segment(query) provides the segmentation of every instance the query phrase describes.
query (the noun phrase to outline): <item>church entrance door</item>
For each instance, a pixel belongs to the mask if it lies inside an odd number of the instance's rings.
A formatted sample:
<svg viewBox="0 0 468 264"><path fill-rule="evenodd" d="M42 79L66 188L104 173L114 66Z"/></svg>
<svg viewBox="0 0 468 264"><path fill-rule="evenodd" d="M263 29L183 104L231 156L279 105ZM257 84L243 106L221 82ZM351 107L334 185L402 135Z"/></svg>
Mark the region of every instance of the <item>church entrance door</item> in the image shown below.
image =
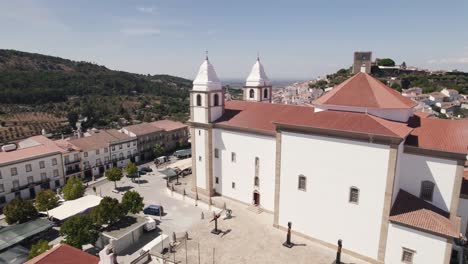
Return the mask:
<svg viewBox="0 0 468 264"><path fill-rule="evenodd" d="M253 198L254 204L255 206L259 206L260 204L260 194L258 192L254 192L253 194Z"/></svg>

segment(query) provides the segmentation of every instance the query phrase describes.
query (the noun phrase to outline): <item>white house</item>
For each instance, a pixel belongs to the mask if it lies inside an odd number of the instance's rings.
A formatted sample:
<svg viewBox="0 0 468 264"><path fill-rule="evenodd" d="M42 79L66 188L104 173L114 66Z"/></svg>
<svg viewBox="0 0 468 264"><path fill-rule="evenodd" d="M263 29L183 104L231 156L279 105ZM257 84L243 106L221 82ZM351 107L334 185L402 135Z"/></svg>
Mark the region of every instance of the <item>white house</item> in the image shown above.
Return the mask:
<svg viewBox="0 0 468 264"><path fill-rule="evenodd" d="M19 142L14 150L7 151L0 151L0 206L2 207L16 196L20 196L25 199L32 199L41 189L56 189L64 184L64 174L62 157L62 153L67 153L68 151L55 143L55 142L41 135L32 137Z"/></svg>
<svg viewBox="0 0 468 264"><path fill-rule="evenodd" d="M414 114L417 103L407 98L365 73L358 73L316 100L313 107L271 104L271 87L260 60L256 61L244 87L244 101L223 101L221 84L211 63L207 57L201 66L190 94L192 153L195 191L202 195L220 195L274 215L273 226L285 230L288 222L292 222L293 233L335 249L337 239L342 239L344 252L372 263L449 263L454 240L459 238L460 219L468 220L468 208L458 208L464 166L468 152L468 122L425 118Z"/></svg>
<svg viewBox="0 0 468 264"><path fill-rule="evenodd" d="M137 137L133 137L113 129L107 130L97 130L93 131L87 136L70 140L69 143L81 150L81 158L83 162L83 174L85 179L94 179L96 176L103 175L106 170L115 167L123 167L130 161L137 162L138 158Z"/></svg>

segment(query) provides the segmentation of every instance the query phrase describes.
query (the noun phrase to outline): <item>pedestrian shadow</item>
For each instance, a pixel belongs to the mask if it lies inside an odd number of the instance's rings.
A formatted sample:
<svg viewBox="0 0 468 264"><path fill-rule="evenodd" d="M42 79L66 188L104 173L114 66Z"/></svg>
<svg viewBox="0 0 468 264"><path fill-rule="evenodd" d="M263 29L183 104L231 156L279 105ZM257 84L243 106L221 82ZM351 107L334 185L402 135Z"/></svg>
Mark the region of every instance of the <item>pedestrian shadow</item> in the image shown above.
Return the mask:
<svg viewBox="0 0 468 264"><path fill-rule="evenodd" d="M307 246L307 244L303 243L298 244L294 243L292 244L295 246Z"/></svg>
<svg viewBox="0 0 468 264"><path fill-rule="evenodd" d="M229 229L225 230L227 231L223 231L221 237L223 237L228 234L233 230Z"/></svg>
<svg viewBox="0 0 468 264"><path fill-rule="evenodd" d="M125 192L130 190L134 188L133 186L125 186L121 187L117 187L116 189L120 192Z"/></svg>

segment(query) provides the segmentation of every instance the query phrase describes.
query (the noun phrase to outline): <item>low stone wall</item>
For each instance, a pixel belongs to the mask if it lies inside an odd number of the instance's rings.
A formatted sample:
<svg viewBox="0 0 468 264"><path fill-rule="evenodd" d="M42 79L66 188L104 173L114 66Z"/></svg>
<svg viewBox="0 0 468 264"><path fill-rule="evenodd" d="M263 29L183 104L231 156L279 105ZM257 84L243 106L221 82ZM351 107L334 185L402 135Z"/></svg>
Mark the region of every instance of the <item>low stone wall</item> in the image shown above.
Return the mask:
<svg viewBox="0 0 468 264"><path fill-rule="evenodd" d="M167 194L173 198L179 200L184 201L194 206L196 206L204 210L207 210L217 212L217 213L221 211L224 206L225 205L216 204L211 198L198 195L193 196L192 198L193 195L186 193L178 191L172 187L168 187L166 190Z"/></svg>

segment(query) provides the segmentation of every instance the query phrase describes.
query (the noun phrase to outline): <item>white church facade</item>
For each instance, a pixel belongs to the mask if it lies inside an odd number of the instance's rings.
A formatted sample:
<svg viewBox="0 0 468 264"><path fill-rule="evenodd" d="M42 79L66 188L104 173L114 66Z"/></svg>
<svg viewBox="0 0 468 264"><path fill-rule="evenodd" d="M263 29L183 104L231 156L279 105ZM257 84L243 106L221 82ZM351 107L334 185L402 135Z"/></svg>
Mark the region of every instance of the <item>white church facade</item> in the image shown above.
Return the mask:
<svg viewBox="0 0 468 264"><path fill-rule="evenodd" d="M334 248L338 239L343 239L343 251L371 263L449 263L454 246L461 233L465 235L468 218L468 202L464 203L462 185L465 164L468 152L468 122L419 117L413 108L416 104L367 74L358 73L315 101L314 107L276 104L271 104L272 88L259 58L255 63L243 89L243 101L225 101L222 86L212 65L207 58L200 67L190 95L192 158L196 192L208 196L219 195L255 207L274 215L274 226L284 230L291 221L293 233Z"/></svg>

